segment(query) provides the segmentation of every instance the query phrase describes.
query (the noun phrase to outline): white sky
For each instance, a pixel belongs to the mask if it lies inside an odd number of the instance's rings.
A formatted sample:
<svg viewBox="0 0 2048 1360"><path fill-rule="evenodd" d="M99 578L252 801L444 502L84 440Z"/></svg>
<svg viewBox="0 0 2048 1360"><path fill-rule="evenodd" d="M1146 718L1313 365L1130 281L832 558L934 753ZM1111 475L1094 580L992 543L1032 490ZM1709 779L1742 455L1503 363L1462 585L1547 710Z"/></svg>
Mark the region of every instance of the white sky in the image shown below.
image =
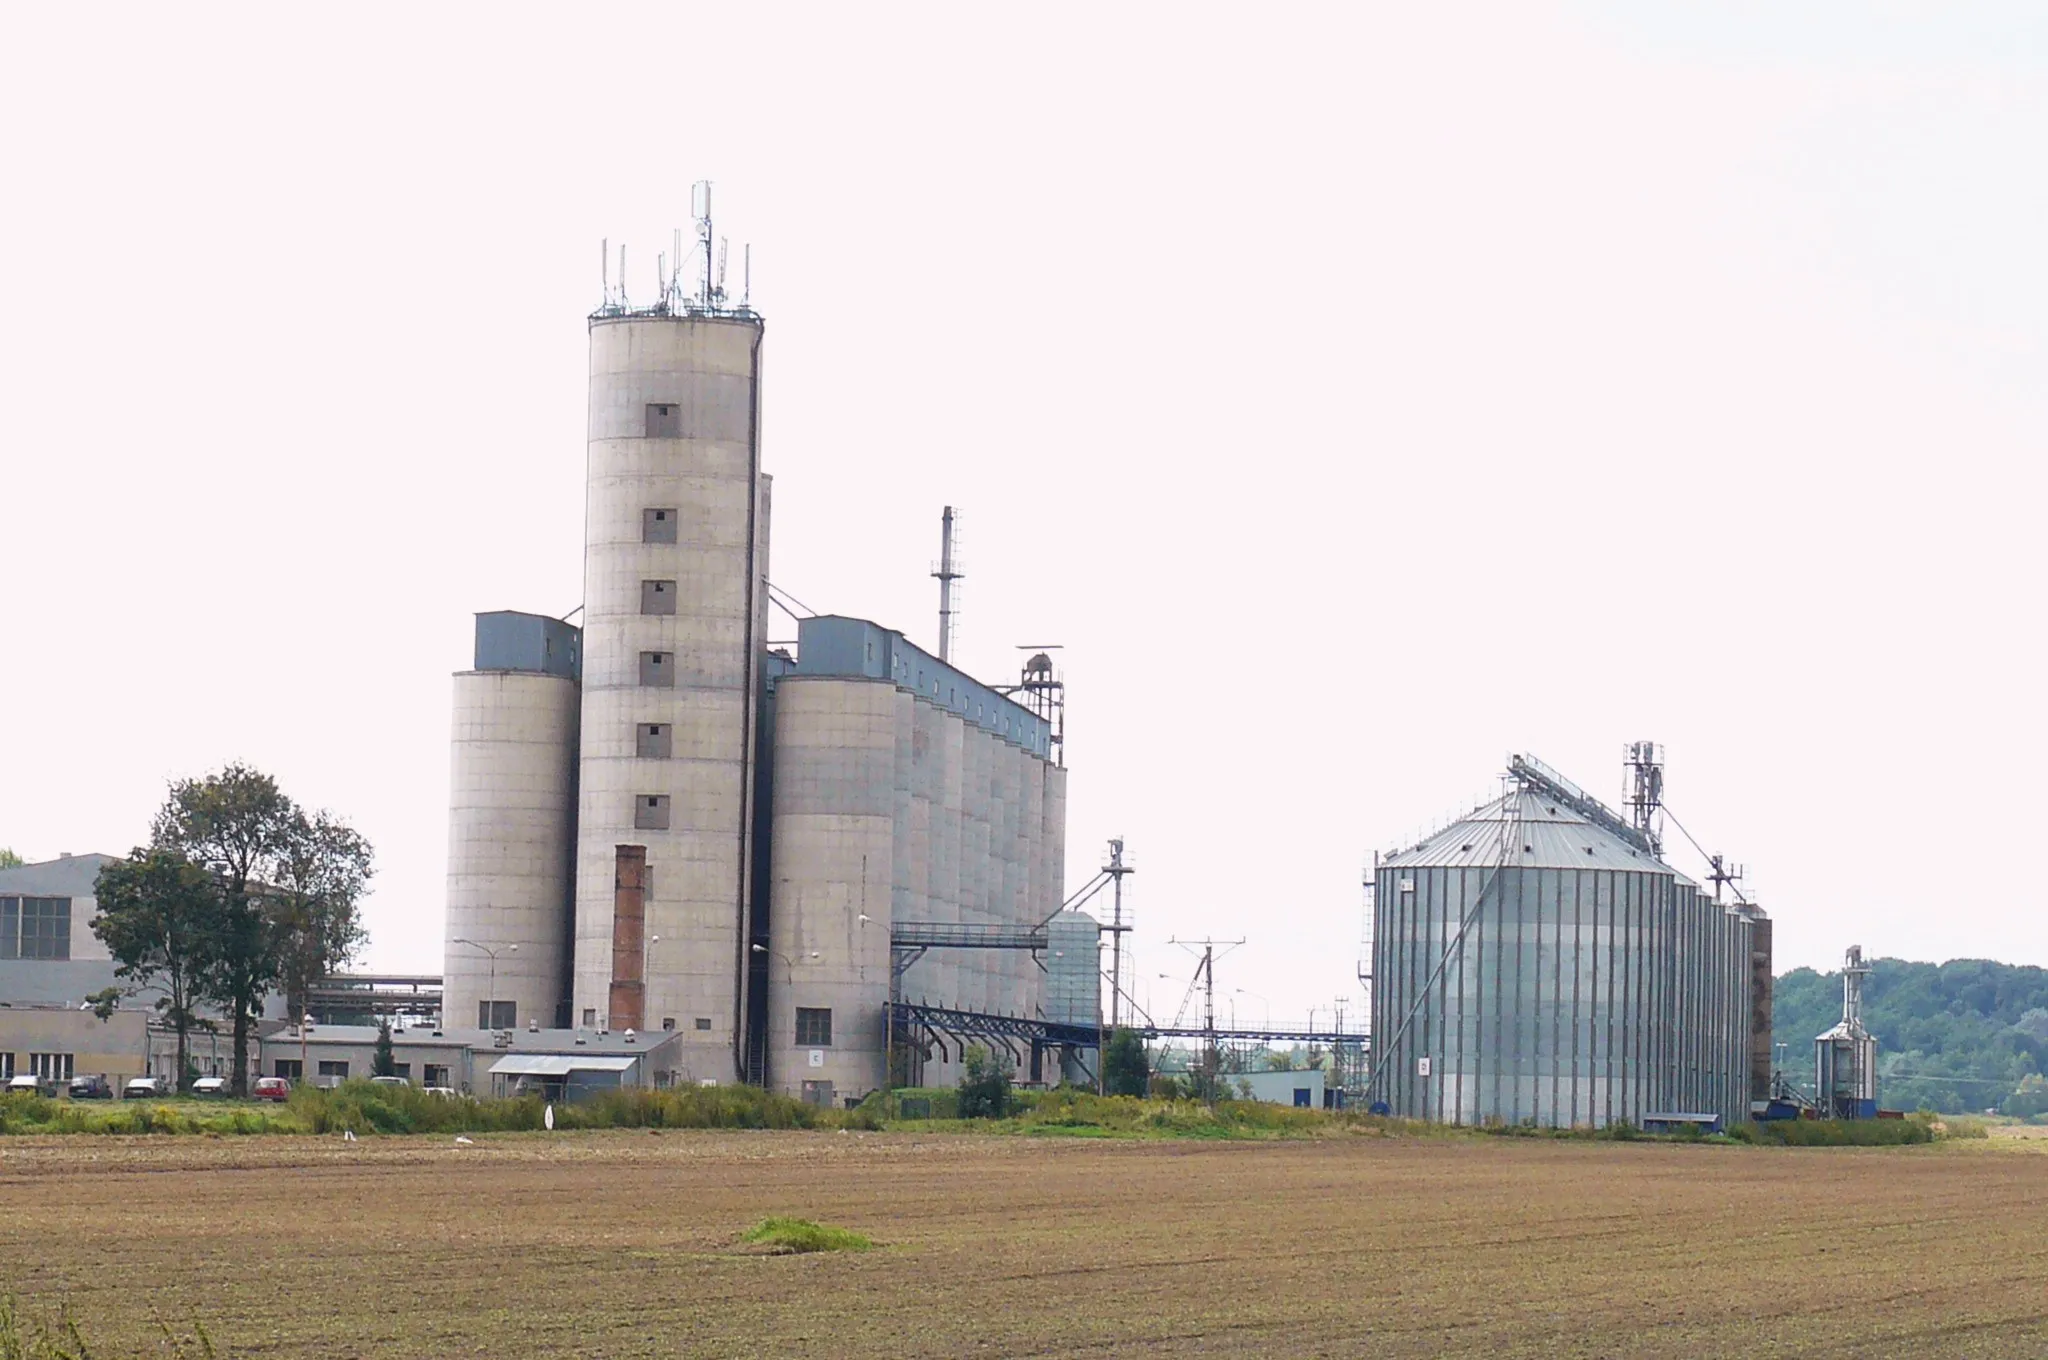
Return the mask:
<svg viewBox="0 0 2048 1360"><path fill-rule="evenodd" d="M2048 28L2037 5L1873 4L838 9L656 8L552 19L496 7L9 9L0 18L0 840L32 858L133 845L171 778L245 758L364 829L379 850L371 964L439 968L450 672L466 665L475 609L566 611L579 603L586 339L602 237L625 242L638 298L701 176L716 180L722 232L754 246L754 302L768 317L764 461L776 478L773 579L815 608L870 616L931 642L939 506L965 507L964 662L991 679L1014 671L1017 643L1061 642L1070 687L1071 884L1120 831L1137 859L1138 990L1170 1015L1190 961L1167 937L1248 937L1218 971L1246 1017L1353 995L1364 861L1491 792L1507 752L1528 749L1613 801L1626 740L1666 743L1671 804L1694 834L1749 866L1786 966L1833 963L1852 941L1880 954L2048 962L2039 894L2000 866L2038 842L2040 599Z"/></svg>

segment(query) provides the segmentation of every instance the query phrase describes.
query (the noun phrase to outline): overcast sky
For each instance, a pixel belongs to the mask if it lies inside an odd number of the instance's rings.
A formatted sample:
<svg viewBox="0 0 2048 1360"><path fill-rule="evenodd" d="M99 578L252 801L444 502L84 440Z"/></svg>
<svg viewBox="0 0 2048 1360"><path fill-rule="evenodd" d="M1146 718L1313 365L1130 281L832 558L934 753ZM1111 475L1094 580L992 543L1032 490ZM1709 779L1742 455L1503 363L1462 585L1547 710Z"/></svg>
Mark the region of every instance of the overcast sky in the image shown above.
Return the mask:
<svg viewBox="0 0 2048 1360"><path fill-rule="evenodd" d="M753 302L767 317L764 460L776 479L772 579L817 610L867 615L933 643L939 507L964 507L963 662L991 680L1014 673L1017 644L1059 642L1070 691L1070 885L1123 833L1136 860L1137 991L1170 1016L1191 962L1168 938L1246 938L1218 972L1240 1019L1355 995L1363 863L1493 792L1508 753L1528 750L1617 801L1625 741L1665 742L1671 808L1706 845L1748 865L1785 966L1834 964L1851 942L1879 955L2048 962L2040 894L2004 864L2040 843L2029 792L2046 756L2040 702L2048 24L2039 5L1868 4L959 8L580 8L544 22L507 7L8 9L0 19L0 717L0 841L33 858L134 845L170 779L246 759L365 830L379 852L370 964L440 968L451 672L468 665L473 610L569 611L580 602L587 313L599 302L599 240L627 243L631 296L645 299L696 178L716 180L721 234L753 246Z"/></svg>

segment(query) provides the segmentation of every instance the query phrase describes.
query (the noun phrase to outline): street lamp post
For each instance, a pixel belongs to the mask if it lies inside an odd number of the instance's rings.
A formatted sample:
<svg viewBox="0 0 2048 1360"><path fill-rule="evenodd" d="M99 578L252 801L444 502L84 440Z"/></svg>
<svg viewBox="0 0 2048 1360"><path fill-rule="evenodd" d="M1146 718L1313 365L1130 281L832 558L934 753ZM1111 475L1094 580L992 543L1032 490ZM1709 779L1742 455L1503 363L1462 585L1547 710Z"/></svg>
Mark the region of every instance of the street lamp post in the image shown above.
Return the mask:
<svg viewBox="0 0 2048 1360"><path fill-rule="evenodd" d="M495 967L499 953L516 953L520 946L516 943L493 948L466 938L456 938L453 943L467 945L484 953L489 959L489 981L485 1003L490 1009L486 1014L490 1020L495 1020ZM479 1028L497 1028L494 1024L480 1024Z"/></svg>

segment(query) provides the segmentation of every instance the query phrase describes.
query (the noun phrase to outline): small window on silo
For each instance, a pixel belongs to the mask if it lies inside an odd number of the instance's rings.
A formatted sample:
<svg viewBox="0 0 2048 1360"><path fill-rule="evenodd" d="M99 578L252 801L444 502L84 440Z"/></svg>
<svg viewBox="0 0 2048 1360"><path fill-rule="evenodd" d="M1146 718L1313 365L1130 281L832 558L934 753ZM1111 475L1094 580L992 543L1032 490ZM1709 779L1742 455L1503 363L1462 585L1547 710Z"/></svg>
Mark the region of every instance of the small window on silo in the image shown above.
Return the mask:
<svg viewBox="0 0 2048 1360"><path fill-rule="evenodd" d="M642 723L637 727L636 755L641 758L656 759L666 759L672 757L672 724L658 723Z"/></svg>
<svg viewBox="0 0 2048 1360"><path fill-rule="evenodd" d="M581 1026L588 1028L594 1028L596 1024L596 1008L585 1008L582 1013Z"/></svg>
<svg viewBox="0 0 2048 1360"><path fill-rule="evenodd" d="M674 615L676 611L676 583L672 580L643 580L640 612L644 615Z"/></svg>
<svg viewBox="0 0 2048 1360"><path fill-rule="evenodd" d="M673 1032L676 1028L676 1021L674 1017L663 1017L661 1027L664 1032Z"/></svg>
<svg viewBox="0 0 2048 1360"><path fill-rule="evenodd" d="M832 1011L828 1008L815 1008L797 1007L796 1011L795 1042L798 1047L829 1047L832 1042Z"/></svg>
<svg viewBox="0 0 2048 1360"><path fill-rule="evenodd" d="M679 405L672 403L648 403L645 409L646 436L651 438L668 437L680 437L682 433Z"/></svg>
<svg viewBox="0 0 2048 1360"><path fill-rule="evenodd" d="M674 686L674 654L666 652L641 652L640 657L640 682L641 686L670 687Z"/></svg>
<svg viewBox="0 0 2048 1360"><path fill-rule="evenodd" d="M638 830L668 830L670 823L670 797L666 795L638 795L635 800L634 828Z"/></svg>
<svg viewBox="0 0 2048 1360"><path fill-rule="evenodd" d="M701 1031L710 1031L712 1028L712 1021L710 1017L696 1017L694 1022L696 1030Z"/></svg>
<svg viewBox="0 0 2048 1360"><path fill-rule="evenodd" d="M643 543L658 544L677 544L677 514L675 508L657 508L643 509Z"/></svg>

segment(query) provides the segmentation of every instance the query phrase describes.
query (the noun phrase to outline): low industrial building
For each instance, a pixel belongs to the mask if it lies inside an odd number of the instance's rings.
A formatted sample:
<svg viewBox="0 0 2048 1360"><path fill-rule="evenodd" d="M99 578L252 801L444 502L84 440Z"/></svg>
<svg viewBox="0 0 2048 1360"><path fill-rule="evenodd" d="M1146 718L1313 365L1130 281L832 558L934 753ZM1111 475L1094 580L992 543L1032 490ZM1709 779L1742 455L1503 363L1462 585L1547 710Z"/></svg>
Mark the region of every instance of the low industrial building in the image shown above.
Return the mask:
<svg viewBox="0 0 2048 1360"><path fill-rule="evenodd" d="M529 1090L566 1100L619 1086L667 1087L685 1082L676 1035L550 1029L492 1030L392 1025L393 1074L417 1086L442 1088L482 1097L507 1095ZM315 1024L307 1026L267 1026L259 1045L260 1074L327 1088L373 1075L380 1030L376 1026Z"/></svg>
<svg viewBox="0 0 2048 1360"><path fill-rule="evenodd" d="M25 1072L56 1083L81 1075L103 1075L116 1084L150 1071L148 1022L153 995L132 996L105 1021L95 1014L86 999L121 984L109 953L90 928L97 911L96 882L100 870L117 858L102 854L82 854L0 869L0 1080Z"/></svg>

